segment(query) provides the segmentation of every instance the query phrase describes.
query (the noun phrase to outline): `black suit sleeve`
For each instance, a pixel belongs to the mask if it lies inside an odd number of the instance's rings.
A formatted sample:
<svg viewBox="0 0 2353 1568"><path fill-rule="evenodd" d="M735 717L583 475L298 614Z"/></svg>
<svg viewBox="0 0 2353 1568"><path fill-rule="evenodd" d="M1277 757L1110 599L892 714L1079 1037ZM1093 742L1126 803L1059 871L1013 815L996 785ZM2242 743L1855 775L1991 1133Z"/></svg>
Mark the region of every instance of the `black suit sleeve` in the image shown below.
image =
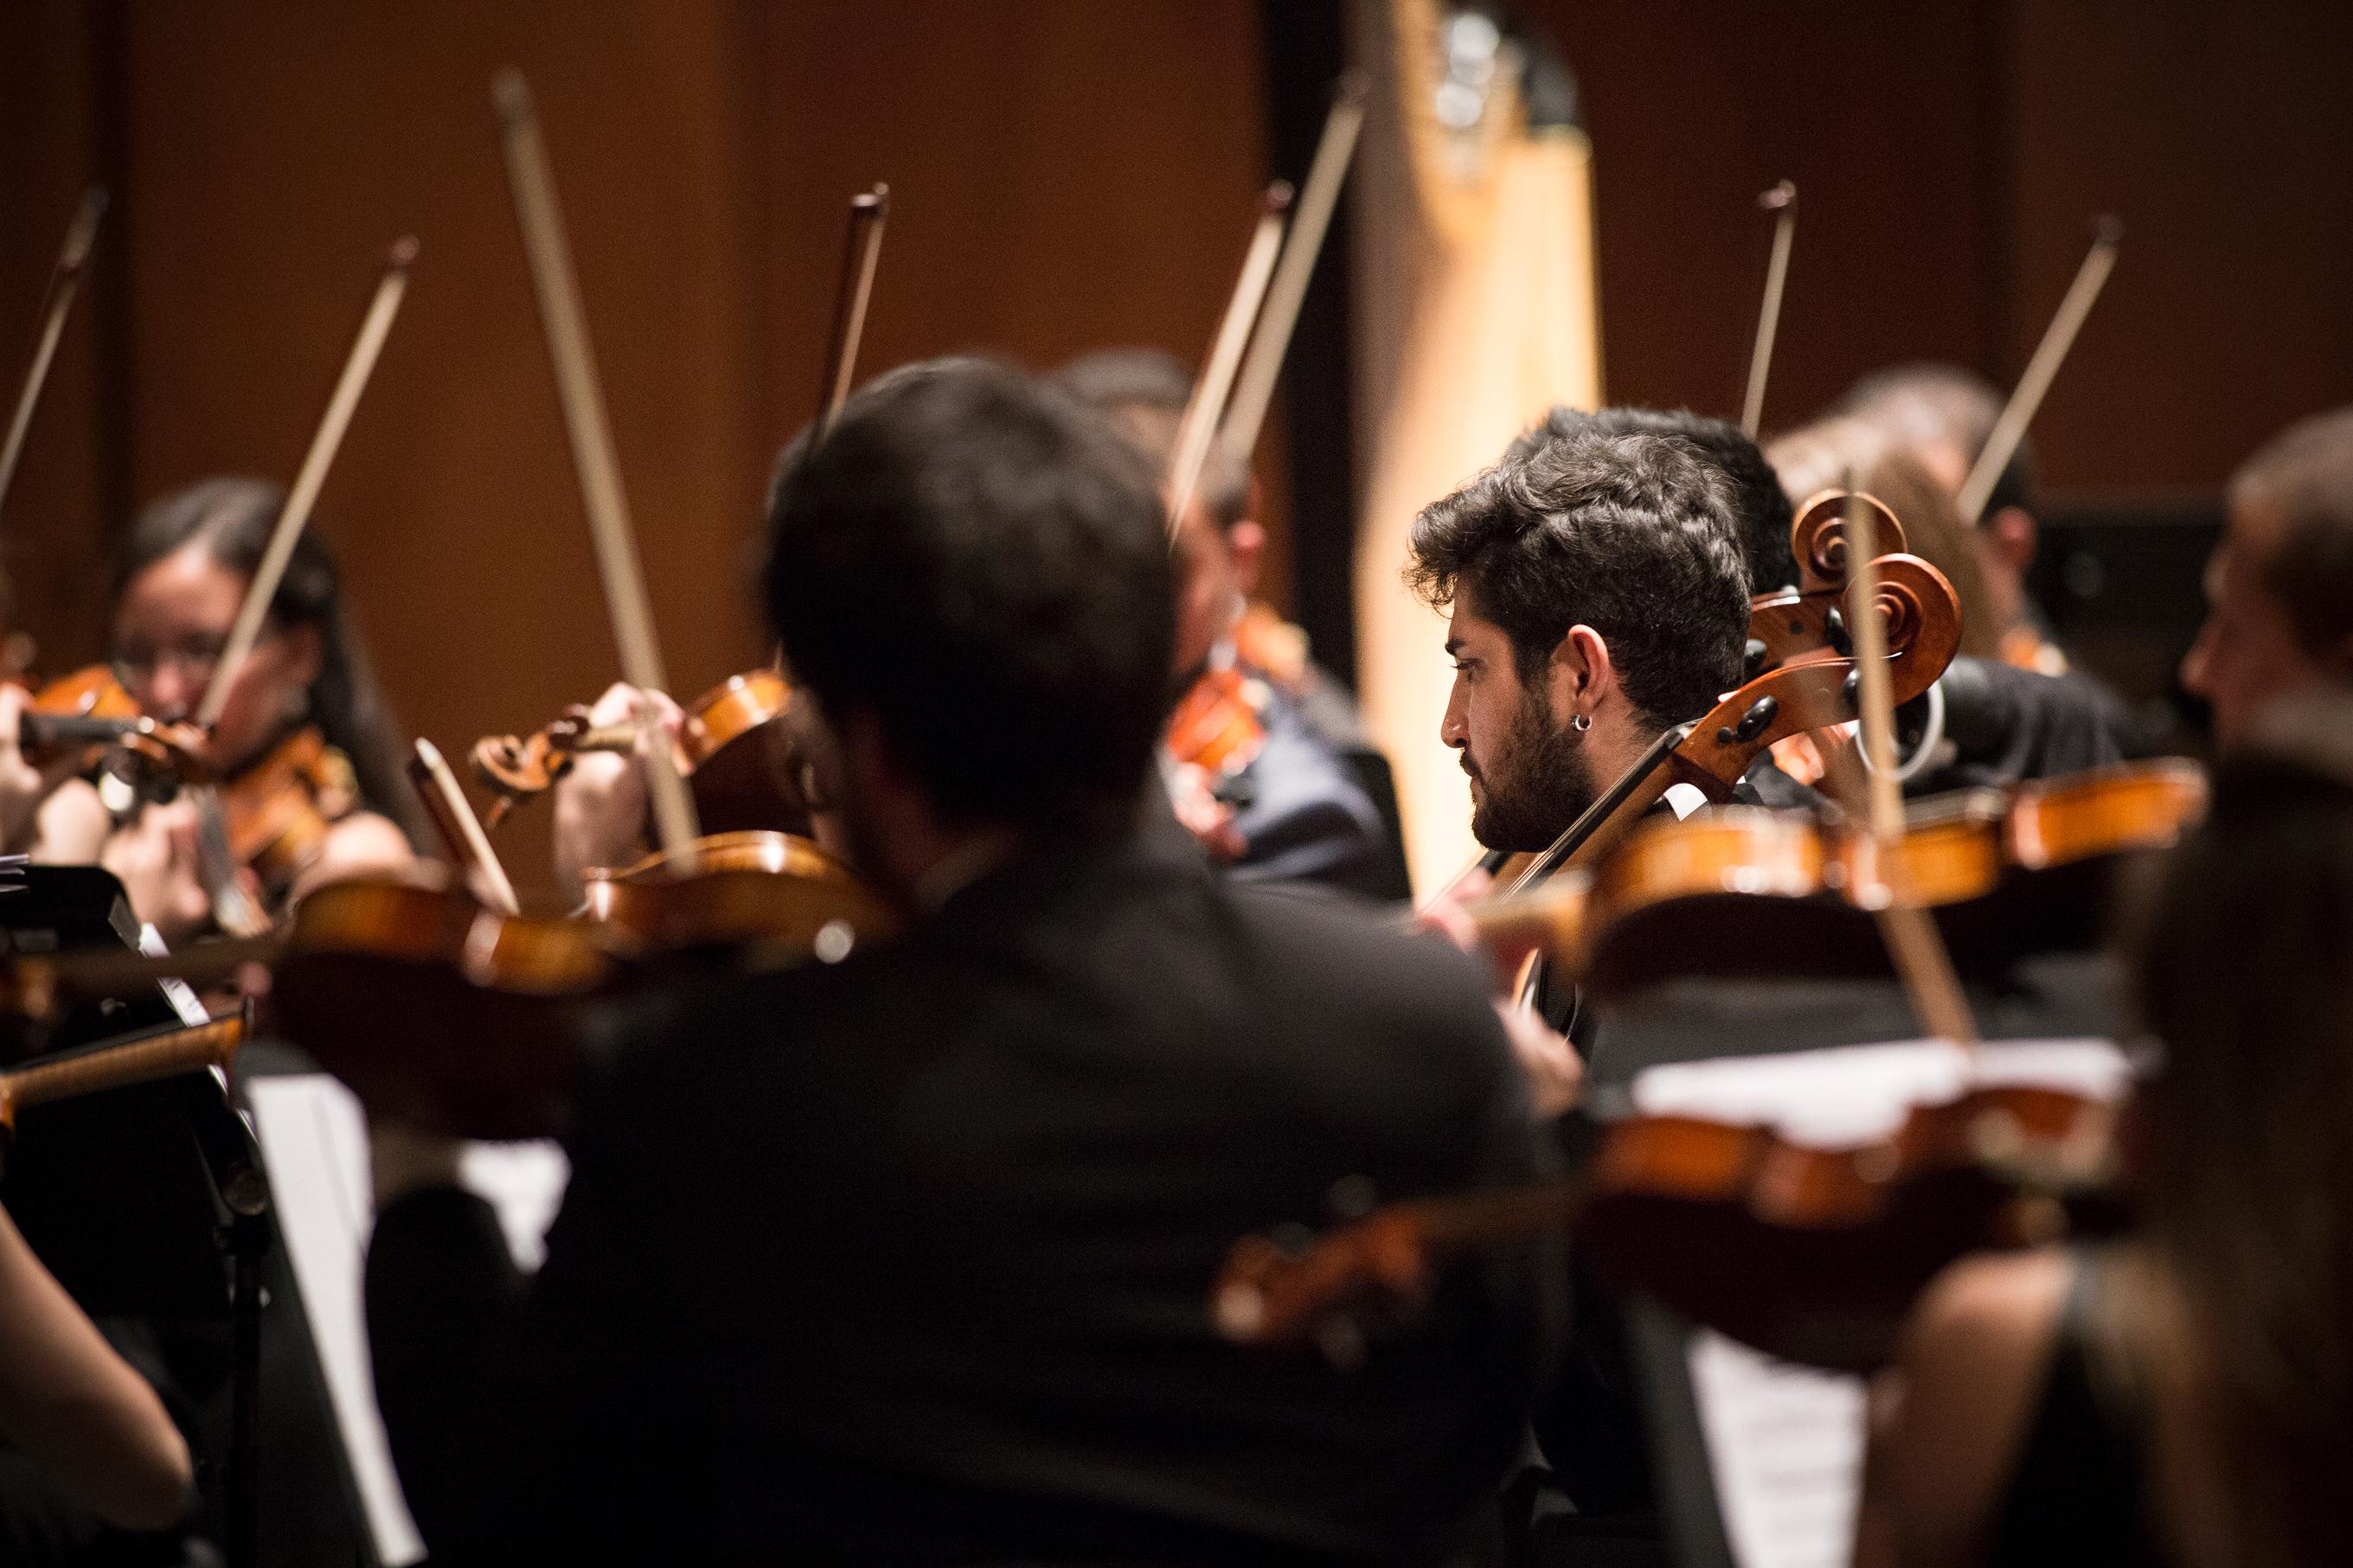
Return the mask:
<svg viewBox="0 0 2353 1568"><path fill-rule="evenodd" d="M377 1396L406 1501L436 1563L506 1562L558 1552L579 1561L595 1557L625 1539L624 1521L599 1515L619 1493L612 1481L638 1397L629 1384L633 1327L644 1321L639 1296L647 1272L630 1248L642 1237L629 1152L593 1085L584 1089L577 1120L585 1131L566 1142L573 1171L541 1271L533 1277L516 1268L491 1206L471 1194L442 1187L400 1196L379 1215L366 1261L365 1296Z"/></svg>

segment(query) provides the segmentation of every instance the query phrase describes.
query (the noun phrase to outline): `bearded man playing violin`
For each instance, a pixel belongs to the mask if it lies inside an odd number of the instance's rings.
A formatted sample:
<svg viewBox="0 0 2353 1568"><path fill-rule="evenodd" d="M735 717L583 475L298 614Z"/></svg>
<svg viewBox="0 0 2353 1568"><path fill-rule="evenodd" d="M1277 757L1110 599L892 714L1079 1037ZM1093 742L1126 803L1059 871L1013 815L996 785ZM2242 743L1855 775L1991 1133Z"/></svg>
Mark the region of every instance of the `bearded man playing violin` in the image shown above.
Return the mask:
<svg viewBox="0 0 2353 1568"><path fill-rule="evenodd" d="M1423 510L1412 529L1408 580L1431 605L1451 612L1445 647L1457 672L1440 732L1469 778L1474 836L1489 849L1528 854L1546 849L1672 725L1702 714L1738 681L1748 622L1748 583L1729 480L1692 445L1669 437L1577 428L1518 446L1504 461ZM1520 1023L1514 1039L1538 1083L1537 1101L1559 1103L1575 1069L1557 1040L1548 1045ZM1538 983L1535 1011L1556 1035L1583 1039L1574 991ZM1694 786L1670 786L1665 805L1682 816L1703 802Z"/></svg>

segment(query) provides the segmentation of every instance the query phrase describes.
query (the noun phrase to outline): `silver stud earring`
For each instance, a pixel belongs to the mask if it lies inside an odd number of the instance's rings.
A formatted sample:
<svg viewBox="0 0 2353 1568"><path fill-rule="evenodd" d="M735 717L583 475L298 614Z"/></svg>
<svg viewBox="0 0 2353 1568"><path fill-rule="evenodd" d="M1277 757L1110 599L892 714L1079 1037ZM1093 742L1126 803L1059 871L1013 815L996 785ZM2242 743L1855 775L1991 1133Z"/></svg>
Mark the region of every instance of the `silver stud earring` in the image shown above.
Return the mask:
<svg viewBox="0 0 2353 1568"><path fill-rule="evenodd" d="M1571 724L1573 731L1581 733L1588 731L1591 728L1592 721L1589 715L1579 711L1572 716Z"/></svg>

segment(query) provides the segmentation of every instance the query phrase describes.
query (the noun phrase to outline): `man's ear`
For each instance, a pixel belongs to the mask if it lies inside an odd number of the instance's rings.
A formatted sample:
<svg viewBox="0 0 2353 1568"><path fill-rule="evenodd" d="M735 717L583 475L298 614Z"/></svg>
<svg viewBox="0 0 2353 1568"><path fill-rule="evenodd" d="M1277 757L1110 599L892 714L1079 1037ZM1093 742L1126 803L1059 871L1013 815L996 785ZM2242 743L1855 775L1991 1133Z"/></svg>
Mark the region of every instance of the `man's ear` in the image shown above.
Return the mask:
<svg viewBox="0 0 2353 1568"><path fill-rule="evenodd" d="M1980 522L1980 531L1988 551L2013 574L2022 576L2034 561L2039 542L2039 526L2033 515L2021 507L2010 506L2003 508Z"/></svg>
<svg viewBox="0 0 2353 1568"><path fill-rule="evenodd" d="M1567 723L1572 715L1582 715L1589 720L1617 685L1612 658L1604 639L1590 626L1581 623L1572 626L1556 645L1548 660L1546 671L1547 695L1555 721Z"/></svg>

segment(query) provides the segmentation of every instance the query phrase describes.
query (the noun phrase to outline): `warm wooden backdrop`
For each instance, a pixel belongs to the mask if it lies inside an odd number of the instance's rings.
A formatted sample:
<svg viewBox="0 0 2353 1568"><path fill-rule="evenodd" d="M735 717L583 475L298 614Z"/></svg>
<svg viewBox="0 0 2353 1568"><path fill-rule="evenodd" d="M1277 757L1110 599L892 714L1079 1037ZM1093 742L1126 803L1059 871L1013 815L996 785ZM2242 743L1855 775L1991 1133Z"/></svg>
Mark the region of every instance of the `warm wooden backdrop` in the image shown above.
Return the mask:
<svg viewBox="0 0 2353 1568"><path fill-rule="evenodd" d="M100 561L136 504L208 471L291 476L388 239L413 229L425 245L409 302L322 505L397 709L448 750L596 694L615 666L497 152L487 83L498 64L522 65L541 101L673 680L689 692L757 657L743 574L770 455L812 404L843 202L879 177L897 194L866 366L981 345L1042 365L1106 342L1198 353L1229 283L1251 193L1270 172L1259 0L864 0L854 5L716 0L415 0L401 5L29 0L0 14L0 367L11 395L43 278L80 185L102 177L118 194L93 280L0 528L20 617L54 668L100 653ZM1809 6L1528 0L1581 79L1595 146L1607 385L1619 400L1735 408L1767 241L1752 196L1784 174L1801 183L1804 212L1767 423L1799 417L1873 363L1939 354L2013 377L2075 264L2094 211L2126 219L2124 263L2036 431L2061 489L2207 488L2285 419L2353 394L2353 9L2318 0L1950 0ZM1314 544L1299 570L1341 588L1306 600L1345 605L1345 565ZM512 833L527 880L544 866L542 826ZM1300 515L1348 506L1319 484ZM1287 16L1335 0L1262 0Z"/></svg>

